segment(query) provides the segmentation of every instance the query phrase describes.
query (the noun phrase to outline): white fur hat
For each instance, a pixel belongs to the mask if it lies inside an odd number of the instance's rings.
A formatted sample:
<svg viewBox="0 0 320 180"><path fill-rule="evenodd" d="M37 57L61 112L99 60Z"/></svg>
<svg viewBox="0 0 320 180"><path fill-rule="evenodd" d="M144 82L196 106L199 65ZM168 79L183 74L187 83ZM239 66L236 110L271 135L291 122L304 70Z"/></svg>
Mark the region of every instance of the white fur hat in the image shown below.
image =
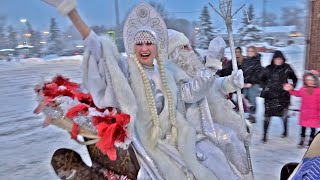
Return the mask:
<svg viewBox="0 0 320 180"><path fill-rule="evenodd" d="M169 41L168 50L168 54L171 54L177 47L185 45L189 45L189 39L182 33L172 29L168 29L168 37Z"/></svg>

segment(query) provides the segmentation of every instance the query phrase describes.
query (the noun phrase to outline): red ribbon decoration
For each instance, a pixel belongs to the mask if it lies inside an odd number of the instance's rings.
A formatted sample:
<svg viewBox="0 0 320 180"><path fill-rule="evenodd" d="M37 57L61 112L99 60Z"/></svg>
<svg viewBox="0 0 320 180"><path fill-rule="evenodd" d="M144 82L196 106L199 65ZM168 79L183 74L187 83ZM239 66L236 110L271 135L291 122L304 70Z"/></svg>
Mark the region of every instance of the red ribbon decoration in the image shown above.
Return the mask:
<svg viewBox="0 0 320 180"><path fill-rule="evenodd" d="M124 142L126 137L127 137L127 133L125 129L125 127L130 121L130 116L126 114L122 113L118 114L113 115L115 116L109 116L101 117L97 116L93 117L93 121L95 125L98 130L98 135L100 139L96 144L103 154L107 154L110 160L116 160L117 158L116 150L114 147L115 140L116 141Z"/></svg>
<svg viewBox="0 0 320 180"><path fill-rule="evenodd" d="M84 115L88 115L88 105L87 105L83 103L82 103L80 104L79 104L69 109L67 113L66 112L66 116L70 119L72 119L80 113L80 114Z"/></svg>
<svg viewBox="0 0 320 180"><path fill-rule="evenodd" d="M78 90L80 86L79 84L69 81L69 79L64 77L58 74L51 82L45 82L41 92L41 88L37 87L34 89L38 93L43 93L44 101L35 109L34 113L40 113L47 105L51 106L55 103L53 99L59 96L67 96L73 99L78 99L81 103L69 109L65 116L72 120L75 117L80 114L87 116L89 113L88 107L94 107L98 111L103 112L107 109L112 112L113 108L111 107L101 109L95 106L92 98L90 94L83 93ZM96 144L103 154L107 154L110 160L117 160L117 154L116 150L114 146L115 141L124 142L127 136L126 126L130 121L130 117L128 114L120 113L119 114L104 116L96 116L92 117L92 121L98 131L98 135L100 139ZM79 132L79 125L74 122L72 127L71 134L71 139L76 139ZM61 88L62 85L66 88Z"/></svg>
<svg viewBox="0 0 320 180"><path fill-rule="evenodd" d="M79 134L79 128L78 124L74 122L72 128L71 134L71 138L75 140L77 139L77 135Z"/></svg>

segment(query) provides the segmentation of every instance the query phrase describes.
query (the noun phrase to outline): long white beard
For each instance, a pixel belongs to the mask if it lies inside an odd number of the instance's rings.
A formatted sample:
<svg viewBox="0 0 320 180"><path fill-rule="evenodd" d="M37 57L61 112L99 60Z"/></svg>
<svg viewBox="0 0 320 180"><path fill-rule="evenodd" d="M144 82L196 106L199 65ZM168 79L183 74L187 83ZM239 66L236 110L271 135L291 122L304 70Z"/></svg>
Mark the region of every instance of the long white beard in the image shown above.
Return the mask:
<svg viewBox="0 0 320 180"><path fill-rule="evenodd" d="M200 59L194 51L189 51L181 49L177 49L177 50L170 54L170 60L177 65L189 75L189 76L194 77L199 69L200 69L205 66L201 63Z"/></svg>

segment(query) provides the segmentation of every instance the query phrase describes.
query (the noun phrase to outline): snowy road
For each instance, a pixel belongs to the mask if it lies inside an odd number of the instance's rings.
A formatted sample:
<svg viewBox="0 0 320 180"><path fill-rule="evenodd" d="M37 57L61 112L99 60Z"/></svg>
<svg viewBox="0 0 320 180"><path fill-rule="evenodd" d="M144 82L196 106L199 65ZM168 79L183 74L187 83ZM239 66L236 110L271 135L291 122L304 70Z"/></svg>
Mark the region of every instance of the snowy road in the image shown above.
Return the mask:
<svg viewBox="0 0 320 180"><path fill-rule="evenodd" d="M32 87L37 83L41 81L41 77L48 79L59 73L68 77L74 81L81 82L80 60L60 60L58 61L31 61L23 63L9 64L0 64L0 150L0 158L2 163L0 165L0 179L13 180L18 180L22 179L26 180L40 179L53 180L58 179L54 174L50 164L50 160L51 156L56 149L64 147L73 149L79 152L88 162L88 157L84 148L72 141L69 135L64 131L52 126L44 129L41 127L43 115L34 115L32 112L36 105L35 94ZM255 177L258 180L274 180L279 179L280 170L284 163L295 161L299 161L302 157L306 149L300 149L296 148L300 130L297 124L297 116L293 115L290 119L289 128L289 138L281 138L282 128L281 120L276 118L272 119L269 138L271 140L266 144L261 144L263 114L262 99L258 99L259 103L258 112L258 122L253 125L253 135L252 144L250 149Z"/></svg>

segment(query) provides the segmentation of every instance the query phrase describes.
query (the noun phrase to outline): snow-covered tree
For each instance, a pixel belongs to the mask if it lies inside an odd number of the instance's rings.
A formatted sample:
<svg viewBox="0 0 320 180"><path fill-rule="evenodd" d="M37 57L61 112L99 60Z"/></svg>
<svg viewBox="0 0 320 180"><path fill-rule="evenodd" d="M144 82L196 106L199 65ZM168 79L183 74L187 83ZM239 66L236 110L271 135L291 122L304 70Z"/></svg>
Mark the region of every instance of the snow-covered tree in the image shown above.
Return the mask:
<svg viewBox="0 0 320 180"><path fill-rule="evenodd" d="M8 29L8 38L7 36L8 40L8 48L14 49L18 44L17 33L14 29L13 26L9 25L7 29Z"/></svg>
<svg viewBox="0 0 320 180"><path fill-rule="evenodd" d="M262 38L261 35L262 30L260 26L251 24L250 24L246 26L239 32L240 40L239 38L239 43L242 45L253 42L259 42L261 39Z"/></svg>
<svg viewBox="0 0 320 180"><path fill-rule="evenodd" d="M278 26L279 24L277 22L277 18L278 20L277 14L276 14L272 12L268 12L266 13L265 22L265 26Z"/></svg>
<svg viewBox="0 0 320 180"><path fill-rule="evenodd" d="M213 28L209 11L207 6L204 6L203 10L202 11L200 16L200 20L198 38L198 42L199 48L203 49L207 49L211 40L214 38Z"/></svg>
<svg viewBox="0 0 320 180"><path fill-rule="evenodd" d="M51 18L50 23L50 29L49 31L50 35L48 43L48 54L59 54L62 50L63 49L62 44L60 32L60 30L56 21L55 18Z"/></svg>
<svg viewBox="0 0 320 180"><path fill-rule="evenodd" d="M253 21L255 17L254 10L254 8L252 4L250 4L248 9L243 11L243 16L241 20L241 22L243 25L243 27L248 26L246 25L252 24Z"/></svg>
<svg viewBox="0 0 320 180"><path fill-rule="evenodd" d="M5 27L4 29L5 26L7 17L5 16L0 16L0 49L7 48L9 48L5 46L7 46L7 41L8 43L5 31Z"/></svg>
<svg viewBox="0 0 320 180"><path fill-rule="evenodd" d="M242 27L238 29L240 40L239 38L239 42L241 45L252 42L259 42L261 39L261 34L262 30L261 28L254 20L255 17L254 8L252 4L251 3L249 7L246 11L245 9L242 20Z"/></svg>
<svg viewBox="0 0 320 180"><path fill-rule="evenodd" d="M34 47L31 50L30 48L30 53L33 55L40 55L41 51L41 45L40 43L41 39L41 35L43 35L39 32L34 30L30 22L28 20L26 23L28 34L30 34L30 36L28 38L28 44Z"/></svg>
<svg viewBox="0 0 320 180"><path fill-rule="evenodd" d="M165 9L164 5L160 2L155 1L151 1L149 2L151 6L155 8L159 13L166 23L167 23L167 21L169 18L169 12Z"/></svg>

